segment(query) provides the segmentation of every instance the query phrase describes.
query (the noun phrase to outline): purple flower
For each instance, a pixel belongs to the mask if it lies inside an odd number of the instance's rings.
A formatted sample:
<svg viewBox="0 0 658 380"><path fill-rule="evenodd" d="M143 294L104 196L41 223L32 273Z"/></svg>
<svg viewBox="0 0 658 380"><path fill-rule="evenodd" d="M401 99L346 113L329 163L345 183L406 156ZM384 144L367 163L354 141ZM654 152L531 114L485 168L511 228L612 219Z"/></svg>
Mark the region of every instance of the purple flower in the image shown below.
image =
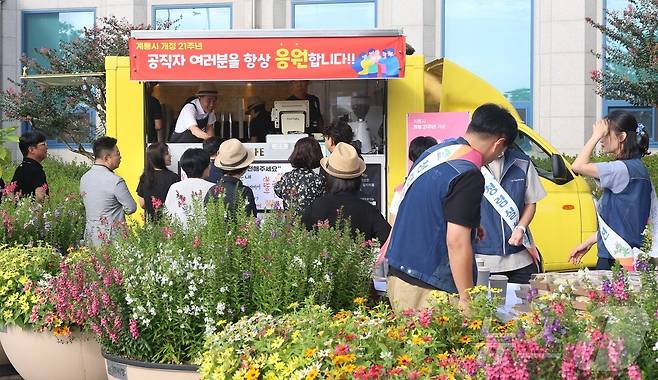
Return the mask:
<svg viewBox="0 0 658 380"><path fill-rule="evenodd" d="M555 319L555 320L546 319L544 326L544 332L543 336L547 344L551 344L556 342L556 335L561 335L563 331L559 320Z"/></svg>
<svg viewBox="0 0 658 380"><path fill-rule="evenodd" d="M612 280L604 280L602 284L602 289L603 293L607 296L609 296L613 294L613 291Z"/></svg>

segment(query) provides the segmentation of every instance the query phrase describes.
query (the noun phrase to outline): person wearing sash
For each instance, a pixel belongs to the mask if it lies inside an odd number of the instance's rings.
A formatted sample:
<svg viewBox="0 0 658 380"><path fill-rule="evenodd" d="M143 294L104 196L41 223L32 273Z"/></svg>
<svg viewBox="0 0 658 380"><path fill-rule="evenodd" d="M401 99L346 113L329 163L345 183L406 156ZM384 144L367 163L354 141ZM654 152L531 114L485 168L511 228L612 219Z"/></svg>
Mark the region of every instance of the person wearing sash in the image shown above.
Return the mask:
<svg viewBox="0 0 658 380"><path fill-rule="evenodd" d="M194 143L201 142L215 135L215 127L216 117L214 112L218 97L218 92L213 84L203 83L199 88L194 97L187 101L181 110L176 122L175 128L170 140L170 142L179 143Z"/></svg>
<svg viewBox="0 0 658 380"><path fill-rule="evenodd" d="M616 261L632 255L630 251L641 248L644 240L642 234L646 226L650 213L653 189L647 169L640 158L648 153L648 135L643 126L639 124L631 113L619 110L611 112L608 116L594 124L592 135L573 163L572 168L576 173L596 179L603 191L597 206L599 231L577 247L571 252L570 261L576 265L595 243L597 244L598 258L596 269L609 271ZM615 157L614 161L595 163L590 162L591 155L600 141L603 152Z"/></svg>
<svg viewBox="0 0 658 380"><path fill-rule="evenodd" d="M516 139L518 131L517 123L507 109L494 104L483 104L475 110L464 137L447 140L427 150L415 162L407 178L386 255L389 265L389 275L387 279L387 294L395 310L418 309L428 307L431 292L437 290L458 295L460 307L467 311L469 300L468 289L473 287L476 270L473 249L476 231L480 224L480 210L484 187L484 178L480 168L505 152L508 146Z"/></svg>
<svg viewBox="0 0 658 380"><path fill-rule="evenodd" d="M485 192L506 192L510 199L510 203L494 200L501 194L494 194L493 203L487 197L483 197L481 205L481 226L485 231L483 238L477 242L475 247L476 257L484 260L485 266L489 268L491 274L501 274L507 276L510 283L518 283L525 284L529 283L531 274L540 272L540 265L538 252L529 239L530 233L528 227L535 214L537 202L545 197L546 193L541 183L536 169L528 156L516 147L510 147L503 156L484 166L482 170L485 175ZM524 237L527 239L528 248L524 243ZM508 213L510 205L513 211Z"/></svg>

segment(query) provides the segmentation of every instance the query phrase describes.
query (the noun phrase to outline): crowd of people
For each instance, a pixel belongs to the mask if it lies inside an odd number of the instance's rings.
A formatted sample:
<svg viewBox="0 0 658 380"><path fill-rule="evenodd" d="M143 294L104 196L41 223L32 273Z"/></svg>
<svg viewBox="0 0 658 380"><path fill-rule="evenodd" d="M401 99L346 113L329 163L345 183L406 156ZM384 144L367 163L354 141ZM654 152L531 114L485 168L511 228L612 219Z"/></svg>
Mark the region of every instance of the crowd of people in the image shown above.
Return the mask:
<svg viewBox="0 0 658 380"><path fill-rule="evenodd" d="M507 275L510 282L527 283L532 274L542 270L541 254L533 242L529 226L535 214L537 202L546 196L533 161L514 144L518 133L517 122L507 109L497 105L486 104L476 108L464 136L439 142L428 136L413 139L409 148L409 159L412 165L405 182L396 188L387 221L378 209L357 196L366 165L352 142L354 136L349 125L340 121L324 126L323 132L330 155L324 158L320 145L314 138L307 137L297 140L289 160L293 168L274 185L275 192L283 201L283 207L299 217L309 231L323 224L335 225L340 218L349 219L353 233L361 233L365 239L376 239L383 245L378 262L388 274L388 298L398 310L427 307L430 293L437 290L458 295L460 304L467 308L469 300L468 290L475 284L477 258L494 273ZM655 195L647 169L640 158L648 153L648 134L629 112L615 111L594 124L592 135L571 166L576 173L596 179L604 191L597 207L600 230L572 251L569 259L576 264L595 243L598 249L597 269L610 269L615 262L617 246L639 248ZM181 156L180 165L185 175L183 179L167 168L172 162L166 143L156 142L148 145L144 170L136 190L139 205L144 209L147 223L167 215L185 225L191 214L191 206L223 201L232 215L242 208L247 215L257 217L254 192L240 180L255 159L254 152L236 139L223 140L198 128L182 130L203 141L203 149L189 149ZM85 238L88 244L96 245L116 234L116 226L125 223L125 215L134 213L138 209L124 180L114 172L122 162L117 140L111 137L100 137L93 144L94 164L81 179L80 188L86 212ZM47 155L46 137L39 132L29 132L20 137L19 148L24 157L12 179L19 193L41 202L48 196L46 175L41 164ZM196 101L188 106L210 123L205 97L213 96L202 88ZM615 160L592 164L591 157L598 142ZM493 194L504 195L511 205L504 210L491 198ZM258 99L251 99L255 110L261 104Z"/></svg>

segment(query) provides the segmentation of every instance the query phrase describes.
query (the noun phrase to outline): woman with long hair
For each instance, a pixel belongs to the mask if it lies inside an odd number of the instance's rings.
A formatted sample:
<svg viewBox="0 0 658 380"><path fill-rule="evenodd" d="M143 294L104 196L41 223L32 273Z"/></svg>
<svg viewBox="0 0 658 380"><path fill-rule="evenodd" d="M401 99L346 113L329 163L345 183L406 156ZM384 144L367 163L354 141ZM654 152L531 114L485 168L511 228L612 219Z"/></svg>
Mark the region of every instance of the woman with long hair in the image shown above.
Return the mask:
<svg viewBox="0 0 658 380"><path fill-rule="evenodd" d="M610 270L617 259L623 263L632 258L632 250L643 246L642 234L646 227L650 212L652 193L652 184L646 167L640 158L648 153L648 135L643 126L639 124L631 113L624 111L613 111L605 118L596 122L593 127L592 136L581 151L572 166L576 173L596 179L603 191L597 206L599 226L598 232L577 247L571 252L570 261L576 265L595 243L597 244L598 258L596 269ZM614 161L595 163L590 162L591 154L600 141L603 152L614 156Z"/></svg>
<svg viewBox="0 0 658 380"><path fill-rule="evenodd" d="M167 192L172 184L180 181L180 177L166 167L171 164L171 156L168 147L165 143L156 142L147 147L144 171L140 178L137 189L138 199L140 206L145 209L149 220L157 220L158 216L156 210L161 208L166 198Z"/></svg>

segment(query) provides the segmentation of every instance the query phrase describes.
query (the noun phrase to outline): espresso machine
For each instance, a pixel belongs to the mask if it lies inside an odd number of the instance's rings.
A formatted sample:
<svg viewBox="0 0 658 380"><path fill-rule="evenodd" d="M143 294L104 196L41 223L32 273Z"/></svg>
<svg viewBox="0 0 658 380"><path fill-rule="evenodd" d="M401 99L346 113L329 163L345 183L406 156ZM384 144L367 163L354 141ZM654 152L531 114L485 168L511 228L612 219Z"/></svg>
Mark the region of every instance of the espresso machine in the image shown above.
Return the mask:
<svg viewBox="0 0 658 380"><path fill-rule="evenodd" d="M372 149L372 142L369 128L365 119L370 107L370 101L368 97L364 96L353 96L351 99L351 108L357 120L349 123L354 133L354 140L360 141L361 145L361 153L369 153Z"/></svg>

